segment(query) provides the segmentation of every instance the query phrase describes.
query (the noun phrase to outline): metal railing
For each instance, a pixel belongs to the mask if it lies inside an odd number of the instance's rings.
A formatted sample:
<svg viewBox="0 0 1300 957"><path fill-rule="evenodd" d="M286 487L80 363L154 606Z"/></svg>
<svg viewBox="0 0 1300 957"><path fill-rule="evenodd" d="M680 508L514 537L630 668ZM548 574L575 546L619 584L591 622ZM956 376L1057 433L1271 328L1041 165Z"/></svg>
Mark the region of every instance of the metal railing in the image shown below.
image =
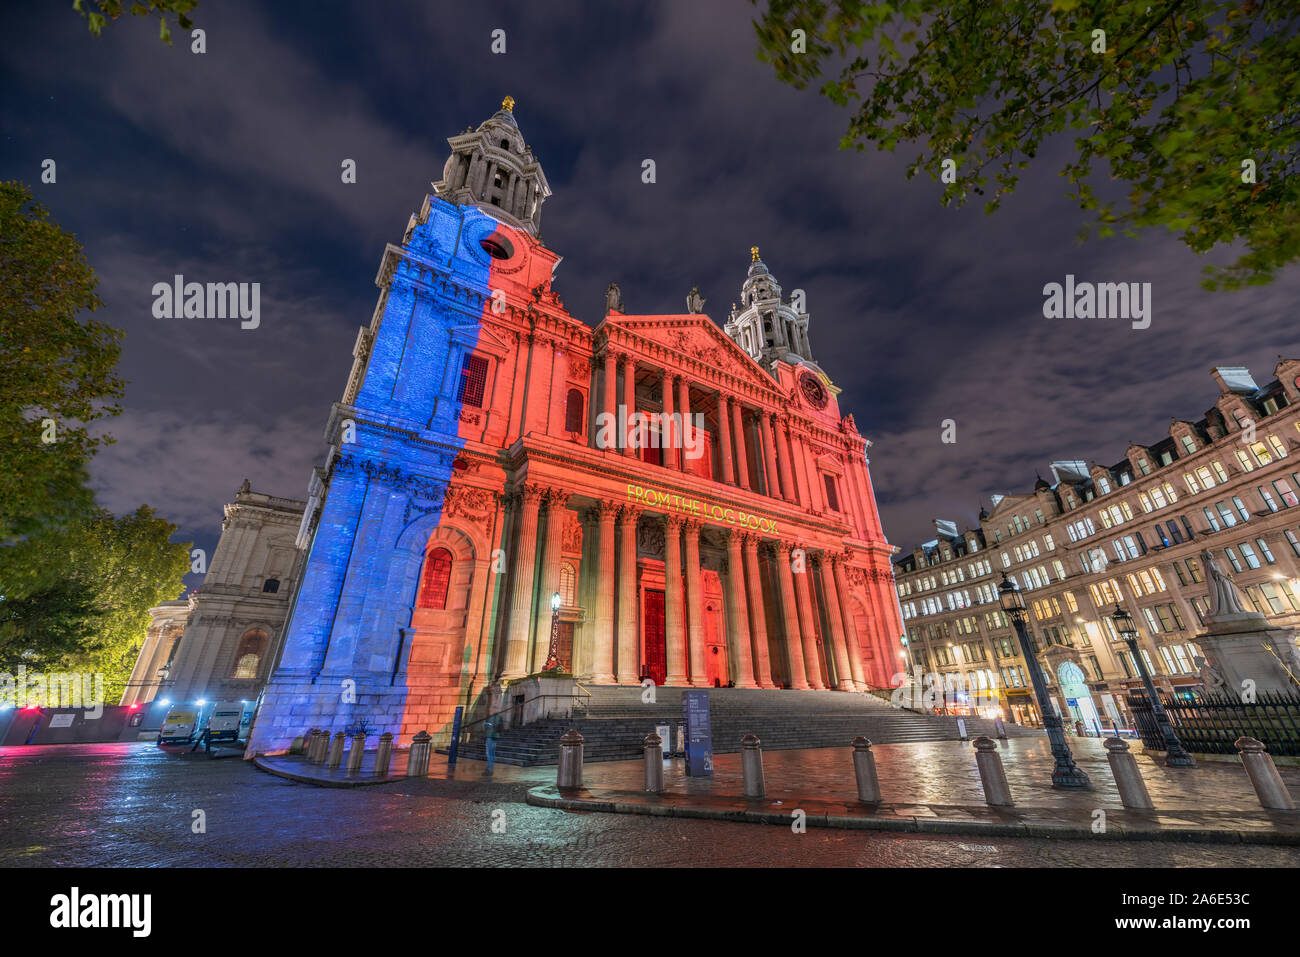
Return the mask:
<svg viewBox="0 0 1300 957"><path fill-rule="evenodd" d="M1176 733L1184 748L1193 753L1216 754L1237 754L1234 741L1243 736L1253 737L1264 743L1269 753L1275 756L1300 756L1300 696L1275 692L1260 692L1254 702L1246 702L1235 696L1199 694L1193 699L1162 695L1161 700ZM1154 750L1164 750L1164 741L1145 695L1131 695L1126 699L1140 738L1145 746Z"/></svg>
<svg viewBox="0 0 1300 957"><path fill-rule="evenodd" d="M458 739L458 744L468 743L471 736L471 730L491 719L503 715L514 714L522 718L523 709L526 705L539 700L557 699L572 701L574 711L581 711L585 716L587 709L586 699L590 699L592 693L580 685L575 685L576 691L569 694L544 694L536 695L521 702L516 702L505 708L469 722L462 722ZM555 716L553 712L544 712L544 718L550 718ZM513 727L523 726L516 722L512 722Z"/></svg>

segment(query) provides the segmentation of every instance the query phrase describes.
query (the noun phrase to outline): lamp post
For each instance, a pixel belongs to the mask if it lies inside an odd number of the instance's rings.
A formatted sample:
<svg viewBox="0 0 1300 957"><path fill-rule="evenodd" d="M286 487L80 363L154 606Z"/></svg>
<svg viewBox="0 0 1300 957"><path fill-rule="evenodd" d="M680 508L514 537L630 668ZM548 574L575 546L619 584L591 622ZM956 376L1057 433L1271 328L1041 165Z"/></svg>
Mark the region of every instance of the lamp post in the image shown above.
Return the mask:
<svg viewBox="0 0 1300 957"><path fill-rule="evenodd" d="M547 658L543 670L548 672L560 670L560 663L558 657L558 612L561 602L561 594L557 591L552 595L551 602L553 611L551 635Z"/></svg>
<svg viewBox="0 0 1300 957"><path fill-rule="evenodd" d="M1138 634L1133 617L1117 603L1111 618L1120 639L1127 644L1144 685L1147 696L1165 745L1166 754L1165 765L1172 767L1196 767L1196 762L1193 756L1184 749L1167 715L1142 656L1139 652L1136 640Z"/></svg>
<svg viewBox="0 0 1300 957"><path fill-rule="evenodd" d="M1075 764L1065 736L1061 719L1052 708L1043 676L1028 633L1026 608L1018 586L1004 573L999 588L999 597L1002 608L1015 627L1022 654L1027 666L1039 709L1055 761L1052 778L1054 788L1088 789L1092 787L1089 777Z"/></svg>

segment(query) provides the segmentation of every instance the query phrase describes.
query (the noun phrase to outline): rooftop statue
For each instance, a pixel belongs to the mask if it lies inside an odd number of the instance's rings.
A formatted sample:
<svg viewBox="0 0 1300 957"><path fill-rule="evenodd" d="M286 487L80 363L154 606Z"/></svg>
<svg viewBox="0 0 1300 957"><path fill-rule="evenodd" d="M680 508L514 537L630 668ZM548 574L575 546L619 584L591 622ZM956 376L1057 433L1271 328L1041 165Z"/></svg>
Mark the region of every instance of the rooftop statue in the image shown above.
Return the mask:
<svg viewBox="0 0 1300 957"><path fill-rule="evenodd" d="M702 297L697 287L693 286L688 294L686 298L687 311L692 314L698 314L702 313L704 304L707 300Z"/></svg>

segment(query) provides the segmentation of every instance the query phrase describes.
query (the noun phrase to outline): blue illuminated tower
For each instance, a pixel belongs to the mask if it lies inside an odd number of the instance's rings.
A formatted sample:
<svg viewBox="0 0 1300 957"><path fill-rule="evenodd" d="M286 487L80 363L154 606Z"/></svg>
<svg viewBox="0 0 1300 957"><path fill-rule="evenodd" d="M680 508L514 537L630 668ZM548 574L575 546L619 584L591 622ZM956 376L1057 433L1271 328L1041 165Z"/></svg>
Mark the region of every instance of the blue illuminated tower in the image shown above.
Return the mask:
<svg viewBox="0 0 1300 957"><path fill-rule="evenodd" d="M409 223L401 245L387 245L376 282L381 291L371 324L358 332L353 366L342 400L332 407L324 435L329 446L324 468L316 470L298 543L309 551L285 630L279 662L268 684L249 743L254 753L283 750L309 726L340 731L363 717L372 728L399 730L406 710L410 623L427 542L439 523L454 462L463 447L458 396L465 359L478 344L484 310L492 307L494 256L535 236L548 187L511 114L509 97L500 111L474 131L455 137L443 177Z"/></svg>

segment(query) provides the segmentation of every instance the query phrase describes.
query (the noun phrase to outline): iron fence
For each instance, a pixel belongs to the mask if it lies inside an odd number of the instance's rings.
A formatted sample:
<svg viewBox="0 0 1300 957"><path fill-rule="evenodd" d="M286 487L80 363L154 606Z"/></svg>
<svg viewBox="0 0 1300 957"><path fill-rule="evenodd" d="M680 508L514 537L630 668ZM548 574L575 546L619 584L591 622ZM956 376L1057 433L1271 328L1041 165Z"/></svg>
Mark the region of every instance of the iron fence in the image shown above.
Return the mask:
<svg viewBox="0 0 1300 957"><path fill-rule="evenodd" d="M1300 756L1300 696L1264 691L1252 702L1246 702L1237 697L1218 694L1198 694L1192 699L1162 695L1161 700L1173 727L1185 749L1194 753L1217 754L1236 754L1234 742L1242 736L1254 737L1264 743L1269 753L1276 756ZM1145 746L1157 750L1164 750L1164 741L1145 695L1132 695L1126 698L1140 738Z"/></svg>

